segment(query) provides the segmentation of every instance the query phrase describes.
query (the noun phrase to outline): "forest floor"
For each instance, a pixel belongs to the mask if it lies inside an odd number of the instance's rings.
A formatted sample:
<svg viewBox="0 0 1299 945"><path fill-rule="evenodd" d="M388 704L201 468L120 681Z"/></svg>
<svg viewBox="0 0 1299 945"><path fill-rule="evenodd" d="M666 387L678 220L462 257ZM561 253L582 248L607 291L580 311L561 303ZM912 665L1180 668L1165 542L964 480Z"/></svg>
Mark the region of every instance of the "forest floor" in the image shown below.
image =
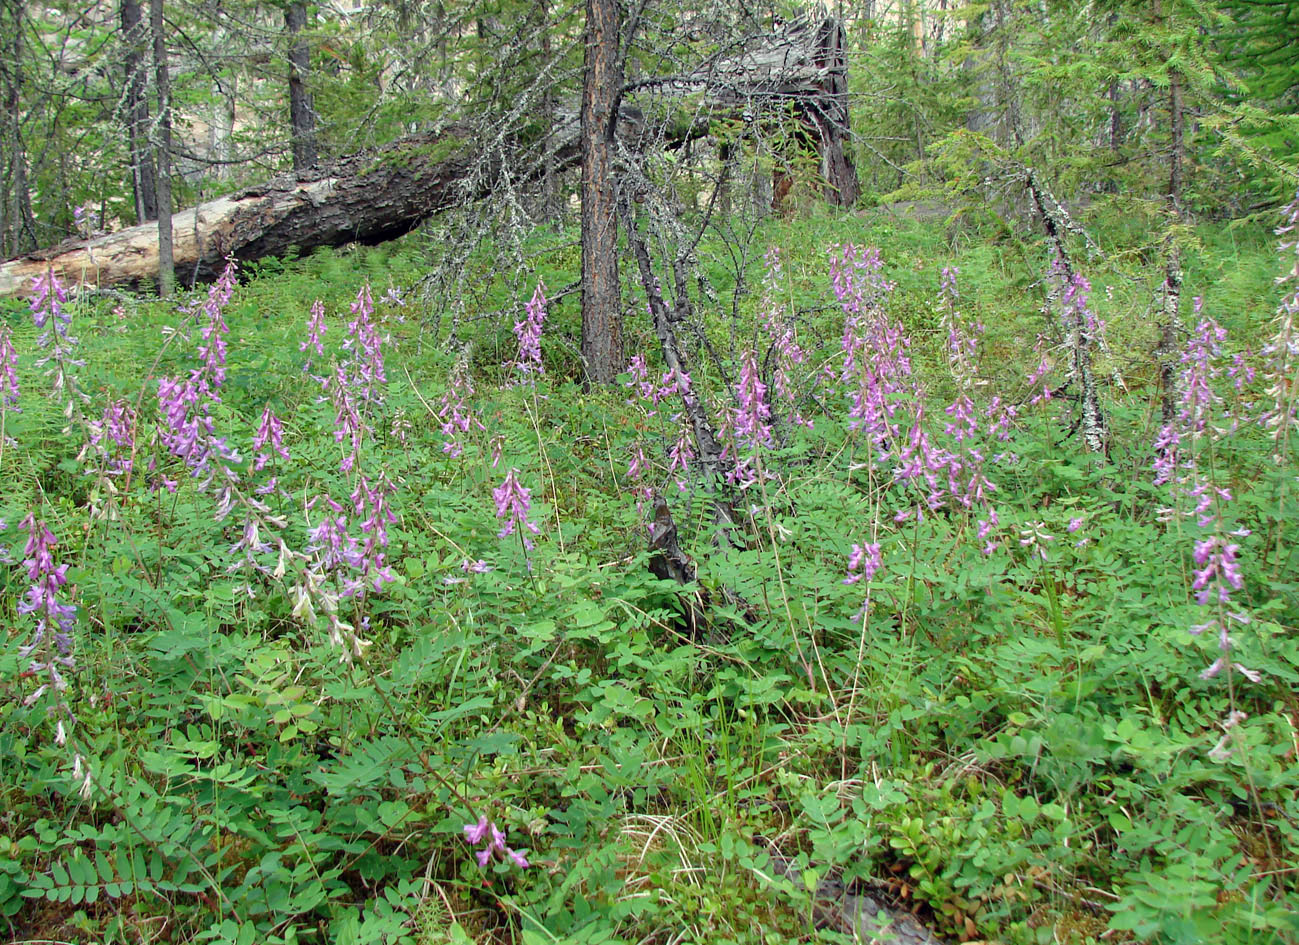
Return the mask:
<svg viewBox="0 0 1299 945"><path fill-rule="evenodd" d="M325 943L854 942L882 904L913 938L1017 943L1299 941L1297 443L1288 433L1295 379L1267 348L1281 295L1276 238L1264 227L1201 226L1187 258L1179 395L1164 423L1155 357L1160 266L1120 219L1094 222L1105 255L1075 260L1082 277L1053 290L1088 325L1107 427L1103 454L1082 446L1066 317L1043 306L1052 289L1045 247L1034 238L873 212L725 227L699 245L698 329L679 326L690 378L667 374L638 288L628 281L627 372L618 388L587 392L577 382L577 299L543 302L577 278L573 233L536 234L523 271L474 256L453 299L425 277L437 232L380 247L263 264L173 305L110 293L64 303L38 330L25 304L0 309L0 340L12 338L14 399L0 342L0 552L0 617L0 912L14 941ZM686 397L700 402L726 447L726 481L709 479L683 412Z"/></svg>

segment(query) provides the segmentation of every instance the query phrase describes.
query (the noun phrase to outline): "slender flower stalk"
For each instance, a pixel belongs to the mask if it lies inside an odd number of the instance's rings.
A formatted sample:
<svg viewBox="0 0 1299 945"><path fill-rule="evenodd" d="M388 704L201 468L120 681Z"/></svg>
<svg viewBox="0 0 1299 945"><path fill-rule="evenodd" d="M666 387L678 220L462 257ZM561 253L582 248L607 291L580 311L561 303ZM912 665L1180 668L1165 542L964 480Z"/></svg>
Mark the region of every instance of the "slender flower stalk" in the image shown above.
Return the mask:
<svg viewBox="0 0 1299 945"><path fill-rule="evenodd" d="M308 353L308 358L303 367L303 371L314 378L311 374L312 367L311 352L318 356L323 357L325 353L324 346L324 336L327 330L323 303L318 299L312 302L310 309L310 316L307 326L307 338L299 344L299 350ZM315 378L319 383L323 383L323 378Z"/></svg>

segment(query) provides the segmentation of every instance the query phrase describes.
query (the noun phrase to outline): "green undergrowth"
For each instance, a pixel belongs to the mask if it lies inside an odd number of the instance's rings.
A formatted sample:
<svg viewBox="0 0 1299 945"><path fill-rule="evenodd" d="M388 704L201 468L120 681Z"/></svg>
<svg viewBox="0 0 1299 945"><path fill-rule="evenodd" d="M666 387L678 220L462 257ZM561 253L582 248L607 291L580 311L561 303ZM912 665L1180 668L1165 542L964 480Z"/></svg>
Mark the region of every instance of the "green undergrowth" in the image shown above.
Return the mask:
<svg viewBox="0 0 1299 945"><path fill-rule="evenodd" d="M938 270L959 266L962 314L985 325L979 388L1025 404L1011 439L998 445L996 553L985 554L977 508L914 513L916 495L893 483L846 420L844 392L806 386L812 430L786 426L740 501L737 541L715 540L713 499L700 480L667 469L676 423L623 388L585 393L574 381L577 302L554 305L541 346L548 375L534 386L505 387L523 300L502 288L519 280L562 288L576 273L564 234L537 236L529 272L486 277L451 346L451 315L420 291L420 241L261 265L227 305L229 372L212 415L250 477L251 439L266 406L283 418L289 459L271 461L281 489L266 498L289 549L306 549L326 491L345 505L358 474L392 480L387 559L394 580L341 606L369 647L351 662L302 611L288 575L230 570L239 527L151 436L159 421L155 379L195 368L196 322L167 304L104 296L75 305L79 384L90 399L68 419L43 370L25 311L5 308L20 356L21 412L5 411L0 510L13 563L0 566L0 822L0 913L10 938L105 942L852 942L827 922L811 891L830 877L912 910L944 937L1012 942L1283 942L1297 940L1299 605L1294 454L1273 464L1266 435L1246 427L1213 446L1244 575L1233 659L1261 676L1199 677L1219 652L1192 591L1196 521L1159 513L1173 501L1149 473L1158 407L1152 366L1154 274L1118 240L1088 272L1111 346L1098 354L1110 424L1109 458L1089 457L1069 430L1069 400L1027 406L1042 304L1043 247L875 212L763 224L742 247L716 233L699 246L700 300L721 364L697 354L695 381L717 406L758 328L765 251L782 247L781 306L808 354L804 377L838 364L842 312L827 284L827 248L848 242L879 247L894 289L885 307L905 325L934 416L957 388L944 359ZM1258 349L1276 303L1276 251L1267 233L1203 229L1187 259L1187 286L1230 332L1229 350ZM55 536L78 613L65 716L23 670L34 618L18 611L28 585L21 521L33 509ZM334 409L311 376L341 357L349 304L368 281L388 343L383 403L372 408L359 470L342 473ZM627 472L636 445L647 454L698 576L688 587L653 577L646 535L651 511ZM123 398L140 412L135 473L103 479L79 418ZM478 387L461 456L446 452L439 410L461 358ZM501 531L492 495L512 467L531 493L534 549ZM487 815L531 865L477 864L462 828ZM844 583L853 544L878 542L882 567L870 580ZM326 355L308 369L305 324L314 298L326 306ZM650 326L633 314L627 342L661 372Z"/></svg>

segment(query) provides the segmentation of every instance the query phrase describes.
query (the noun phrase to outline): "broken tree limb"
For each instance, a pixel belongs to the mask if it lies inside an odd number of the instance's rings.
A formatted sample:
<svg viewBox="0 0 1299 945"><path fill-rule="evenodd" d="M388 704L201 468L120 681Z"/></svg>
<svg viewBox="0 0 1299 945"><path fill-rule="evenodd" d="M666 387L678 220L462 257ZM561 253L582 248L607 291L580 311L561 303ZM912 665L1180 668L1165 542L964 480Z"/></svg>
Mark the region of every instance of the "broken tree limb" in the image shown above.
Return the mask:
<svg viewBox="0 0 1299 945"><path fill-rule="evenodd" d="M1081 300L1068 301L1080 288L1075 279L1076 273L1065 246L1063 232L1076 226L1063 206L1032 168L1024 167L1025 183L1054 250L1056 263L1059 269L1057 282L1054 271L1047 281L1047 308L1054 308L1057 303L1062 303L1061 319L1065 344L1070 360L1069 378L1078 385L1080 412L1079 424L1087 451L1094 453L1105 453L1107 444L1106 421L1092 364L1093 331Z"/></svg>

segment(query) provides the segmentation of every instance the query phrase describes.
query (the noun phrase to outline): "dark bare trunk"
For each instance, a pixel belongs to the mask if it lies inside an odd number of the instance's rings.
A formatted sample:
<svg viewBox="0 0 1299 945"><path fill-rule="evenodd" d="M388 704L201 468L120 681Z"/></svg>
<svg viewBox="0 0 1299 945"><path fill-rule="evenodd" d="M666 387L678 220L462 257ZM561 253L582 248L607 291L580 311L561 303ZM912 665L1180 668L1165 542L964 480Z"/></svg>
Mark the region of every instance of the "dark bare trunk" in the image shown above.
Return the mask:
<svg viewBox="0 0 1299 945"><path fill-rule="evenodd" d="M153 46L158 115L156 158L156 181L158 233L158 288L160 296L167 297L174 291L175 279L172 220L172 199L170 173L171 124L170 85L163 15L163 0L150 0L151 26Z"/></svg>
<svg viewBox="0 0 1299 945"><path fill-rule="evenodd" d="M121 21L124 47L125 85L125 122L128 134L131 178L137 223L143 223L157 218L157 200L155 184L155 169L149 141L149 110L147 94L147 63L148 33L143 21L140 0L122 0Z"/></svg>
<svg viewBox="0 0 1299 945"><path fill-rule="evenodd" d="M290 64L289 79L290 121L293 168L298 171L311 167L318 162L318 150L315 129L315 115L311 96L306 87L305 81L310 65L310 46L300 33L306 26L307 11L304 0L294 0L285 10L285 20L290 42L288 59Z"/></svg>
<svg viewBox="0 0 1299 945"><path fill-rule="evenodd" d="M588 385L610 385L624 366L621 338L622 316L618 265L616 188L611 165L616 116L615 107L623 83L618 0L587 0L585 64L581 109L582 180L581 184L582 300L581 350Z"/></svg>
<svg viewBox="0 0 1299 945"><path fill-rule="evenodd" d="M1169 125L1170 135L1169 174L1167 200L1170 230L1165 238L1165 267L1163 291L1163 310L1156 356L1162 386L1161 413L1165 424L1173 420L1182 394L1181 373L1178 369L1178 351L1184 329L1180 314L1182 279L1178 230L1183 222L1182 194L1183 190L1184 130L1183 78L1177 69L1169 69ZM1161 3L1155 3L1156 17L1162 13Z"/></svg>
<svg viewBox="0 0 1299 945"><path fill-rule="evenodd" d="M6 255L33 248L38 244L27 173L27 158L22 126L24 114L22 103L23 69L23 3L6 4L6 16L0 27L7 34L4 38L4 62L0 62L0 74L3 80L4 123L3 137L0 141L0 172L3 176L4 207L0 215L6 224L0 231L0 243Z"/></svg>

